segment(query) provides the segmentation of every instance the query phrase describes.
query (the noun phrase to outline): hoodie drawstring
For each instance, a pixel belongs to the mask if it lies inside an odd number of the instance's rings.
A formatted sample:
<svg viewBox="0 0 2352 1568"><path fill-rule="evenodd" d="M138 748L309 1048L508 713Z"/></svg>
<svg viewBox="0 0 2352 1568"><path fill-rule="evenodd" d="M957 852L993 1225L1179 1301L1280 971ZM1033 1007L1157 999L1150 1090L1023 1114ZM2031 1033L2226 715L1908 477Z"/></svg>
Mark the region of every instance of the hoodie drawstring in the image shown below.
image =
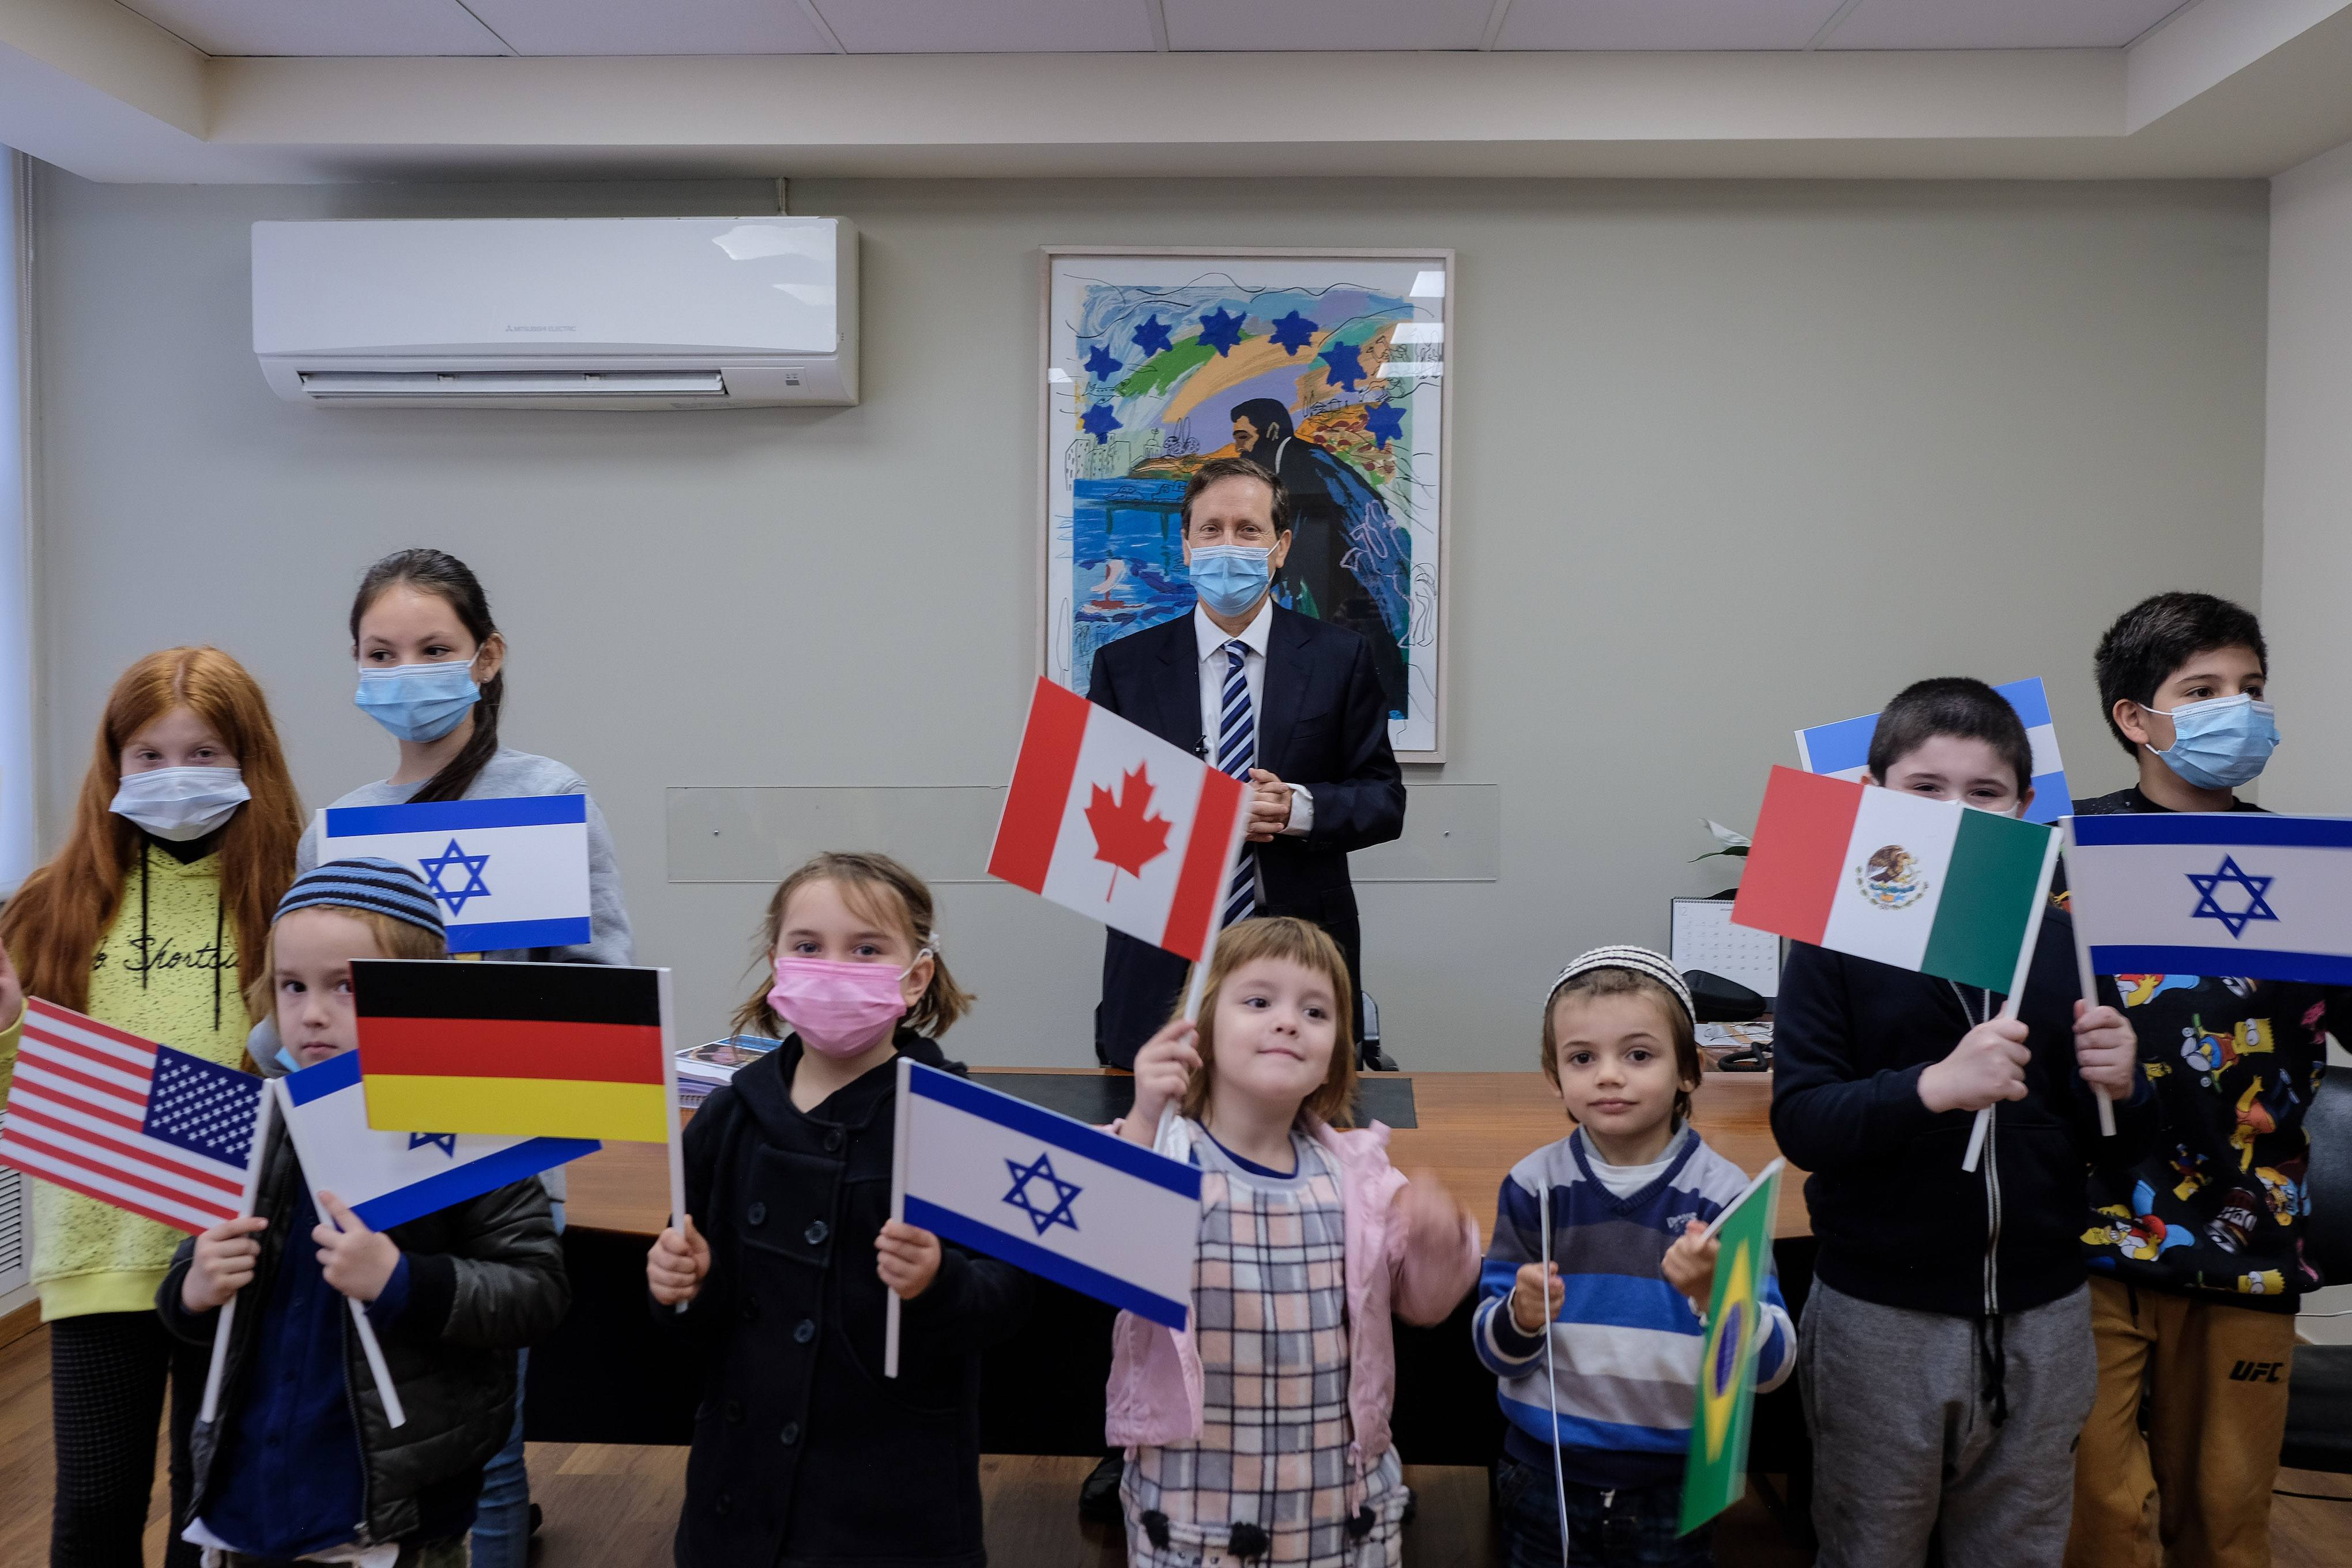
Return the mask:
<svg viewBox="0 0 2352 1568"><path fill-rule="evenodd" d="M142 992L148 989L152 961L152 952L149 927L150 898L150 858L152 852L152 847L142 840L141 910L141 984Z"/></svg>
<svg viewBox="0 0 2352 1568"><path fill-rule="evenodd" d="M1992 1405L1991 1422L1997 1427L2004 1425L2009 1415L2006 1389L2006 1370L2004 1317L1994 1312L1979 1320L1978 1327L1979 1352L1984 1360L1980 1399Z"/></svg>

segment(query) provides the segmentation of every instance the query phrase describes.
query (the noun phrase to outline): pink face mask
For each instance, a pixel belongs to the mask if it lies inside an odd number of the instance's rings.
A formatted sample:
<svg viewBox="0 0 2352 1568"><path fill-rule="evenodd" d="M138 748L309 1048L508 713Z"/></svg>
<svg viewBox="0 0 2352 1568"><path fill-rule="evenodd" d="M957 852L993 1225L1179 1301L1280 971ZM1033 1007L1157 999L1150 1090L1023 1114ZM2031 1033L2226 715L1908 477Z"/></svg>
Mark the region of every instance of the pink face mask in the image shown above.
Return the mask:
<svg viewBox="0 0 2352 1568"><path fill-rule="evenodd" d="M778 981L767 998L777 1014L791 1025L808 1049L834 1058L854 1057L888 1037L908 1007L899 986L908 970L894 972L885 964L839 962L781 955L773 961Z"/></svg>

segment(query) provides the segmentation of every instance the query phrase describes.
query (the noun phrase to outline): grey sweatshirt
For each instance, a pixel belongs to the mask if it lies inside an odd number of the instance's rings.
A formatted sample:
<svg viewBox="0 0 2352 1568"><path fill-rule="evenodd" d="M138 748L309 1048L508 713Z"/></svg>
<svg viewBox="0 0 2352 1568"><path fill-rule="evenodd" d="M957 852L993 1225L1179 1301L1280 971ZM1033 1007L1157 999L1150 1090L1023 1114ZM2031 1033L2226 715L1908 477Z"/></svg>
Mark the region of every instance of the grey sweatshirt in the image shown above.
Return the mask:
<svg viewBox="0 0 2352 1568"><path fill-rule="evenodd" d="M634 962L632 930L624 904L614 844L608 826L592 796L586 806L592 922L591 941L583 945L484 952L485 961L582 963L625 965ZM568 766L551 759L500 747L485 764L462 798L481 799L587 793L583 780ZM397 786L378 780L350 792L331 804L335 808L406 804L421 784ZM265 1076L283 1076L274 1016L264 1017L249 1033L247 1050ZM297 847L297 874L314 868L318 862L320 825L315 816ZM551 1198L561 1202L566 1190L562 1167L541 1173Z"/></svg>

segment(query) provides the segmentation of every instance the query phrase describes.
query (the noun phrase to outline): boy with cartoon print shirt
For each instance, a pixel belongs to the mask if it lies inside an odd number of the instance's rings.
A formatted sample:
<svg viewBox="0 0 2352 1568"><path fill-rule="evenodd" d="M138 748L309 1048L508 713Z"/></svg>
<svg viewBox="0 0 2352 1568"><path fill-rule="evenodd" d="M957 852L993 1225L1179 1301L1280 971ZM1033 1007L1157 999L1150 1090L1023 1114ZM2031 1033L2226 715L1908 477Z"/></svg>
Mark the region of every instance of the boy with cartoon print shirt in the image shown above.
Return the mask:
<svg viewBox="0 0 2352 1568"><path fill-rule="evenodd" d="M2161 1104L2165 1126L2153 1154L2126 1168L2093 1171L2083 1240L2091 1277L2101 1387L2080 1442L2067 1568L2124 1568L2154 1560L2143 1521L2152 1498L2164 1559L2232 1568L2269 1563L2269 1498L2283 1435L2298 1296L2324 1282L2302 1255L2308 1142L2302 1123L2325 1068L2329 1021L2352 1017L2352 990L2226 976L2127 974L2114 977L2138 1040L2142 1066ZM2259 773L2278 737L2265 697L2266 647L2254 616L2210 595L2161 594L2126 612L2102 639L2095 665L2110 729L2138 762L2138 785L2074 805L2076 815L2262 810L2233 793Z"/></svg>

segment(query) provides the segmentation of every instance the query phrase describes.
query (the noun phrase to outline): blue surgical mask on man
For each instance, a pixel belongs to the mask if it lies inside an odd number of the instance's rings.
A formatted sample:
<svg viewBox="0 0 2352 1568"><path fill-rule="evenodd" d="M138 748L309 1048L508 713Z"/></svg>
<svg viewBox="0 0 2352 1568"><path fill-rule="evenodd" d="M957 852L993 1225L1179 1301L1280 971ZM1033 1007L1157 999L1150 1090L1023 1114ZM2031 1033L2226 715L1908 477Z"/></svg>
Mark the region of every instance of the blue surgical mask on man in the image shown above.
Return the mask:
<svg viewBox="0 0 2352 1568"><path fill-rule="evenodd" d="M473 678L470 660L404 665L385 668L361 668L355 703L392 734L404 741L431 742L449 734L479 700L480 691Z"/></svg>
<svg viewBox="0 0 2352 1568"><path fill-rule="evenodd" d="M2176 735L2173 746L2154 753L2188 784L2203 789L2233 789L2251 782L2262 773L2281 738L2274 722L2274 706L2242 694L2184 704L2170 710L2146 709L2148 712L2164 713L2173 721Z"/></svg>
<svg viewBox="0 0 2352 1568"><path fill-rule="evenodd" d="M1253 607L1266 594L1272 579L1271 549L1233 545L1211 545L1193 548L1190 561L1190 576L1202 601L1215 614L1229 616L1238 616Z"/></svg>

